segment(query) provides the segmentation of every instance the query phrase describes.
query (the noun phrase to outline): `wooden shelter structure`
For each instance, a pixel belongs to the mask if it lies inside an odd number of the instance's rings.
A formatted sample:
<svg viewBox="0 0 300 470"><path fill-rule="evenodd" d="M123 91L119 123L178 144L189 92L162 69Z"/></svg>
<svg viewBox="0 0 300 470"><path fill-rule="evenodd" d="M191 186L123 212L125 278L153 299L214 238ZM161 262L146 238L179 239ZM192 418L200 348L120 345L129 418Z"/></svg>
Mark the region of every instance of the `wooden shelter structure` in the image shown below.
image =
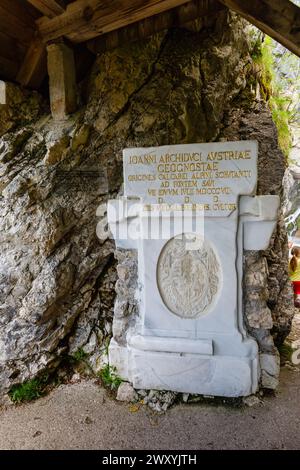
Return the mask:
<svg viewBox="0 0 300 470"><path fill-rule="evenodd" d="M85 63L89 54L96 54L115 47L122 43L146 37L162 30L183 25L198 18L213 14L223 9L230 8L285 46L300 57L300 8L288 0L0 0L0 79L14 81L25 87L36 89L40 87L48 71L50 82L50 94L52 114L58 118L75 110L76 64Z"/></svg>

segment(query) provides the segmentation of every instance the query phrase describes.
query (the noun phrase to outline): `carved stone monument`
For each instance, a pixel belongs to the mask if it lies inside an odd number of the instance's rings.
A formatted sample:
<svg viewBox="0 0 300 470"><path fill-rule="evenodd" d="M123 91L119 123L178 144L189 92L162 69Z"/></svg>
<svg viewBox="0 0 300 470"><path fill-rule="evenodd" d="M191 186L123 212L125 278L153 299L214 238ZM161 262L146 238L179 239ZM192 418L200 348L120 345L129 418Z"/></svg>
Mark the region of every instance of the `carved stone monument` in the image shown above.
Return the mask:
<svg viewBox="0 0 300 470"><path fill-rule="evenodd" d="M135 296L138 308L127 320L125 334L121 337L115 333L109 348L109 360L123 378L133 383L135 388L172 390L182 392L226 396L245 396L257 391L260 372L257 342L246 334L243 318L243 250L266 250L276 222L279 200L278 196L255 196L257 176L257 143L252 141L194 144L124 150L124 197L108 202L108 223L119 250L137 250L138 264L138 280ZM119 318L114 319L114 333L118 329Z"/></svg>

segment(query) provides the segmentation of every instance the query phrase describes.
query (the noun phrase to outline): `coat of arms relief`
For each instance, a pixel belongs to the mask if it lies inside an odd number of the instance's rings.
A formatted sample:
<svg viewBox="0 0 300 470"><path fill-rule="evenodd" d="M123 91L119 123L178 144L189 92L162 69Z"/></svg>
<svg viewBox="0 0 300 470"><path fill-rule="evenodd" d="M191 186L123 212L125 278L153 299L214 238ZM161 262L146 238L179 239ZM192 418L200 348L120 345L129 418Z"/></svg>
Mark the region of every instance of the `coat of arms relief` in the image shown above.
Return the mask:
<svg viewBox="0 0 300 470"><path fill-rule="evenodd" d="M167 308L176 315L182 318L189 319L193 319L208 313L214 304L221 286L221 278L222 274L220 264L214 250L209 242L195 234L189 233L180 235L169 240L163 248L158 261L157 268L157 281L160 294Z"/></svg>

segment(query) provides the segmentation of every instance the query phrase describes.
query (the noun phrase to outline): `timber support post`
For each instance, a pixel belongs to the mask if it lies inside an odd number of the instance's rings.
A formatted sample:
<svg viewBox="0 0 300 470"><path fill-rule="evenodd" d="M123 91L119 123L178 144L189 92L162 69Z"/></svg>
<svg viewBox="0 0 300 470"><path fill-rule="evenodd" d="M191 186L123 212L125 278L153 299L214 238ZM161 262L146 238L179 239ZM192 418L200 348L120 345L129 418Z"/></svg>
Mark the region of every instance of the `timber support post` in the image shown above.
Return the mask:
<svg viewBox="0 0 300 470"><path fill-rule="evenodd" d="M72 113L76 110L77 104L76 79L74 55L73 49L63 42L58 43L52 43L47 45L47 60L49 79L49 88L51 112L54 119L61 120L65 119L67 115Z"/></svg>
<svg viewBox="0 0 300 470"><path fill-rule="evenodd" d="M6 83L4 81L0 80L0 105L6 105L7 103Z"/></svg>

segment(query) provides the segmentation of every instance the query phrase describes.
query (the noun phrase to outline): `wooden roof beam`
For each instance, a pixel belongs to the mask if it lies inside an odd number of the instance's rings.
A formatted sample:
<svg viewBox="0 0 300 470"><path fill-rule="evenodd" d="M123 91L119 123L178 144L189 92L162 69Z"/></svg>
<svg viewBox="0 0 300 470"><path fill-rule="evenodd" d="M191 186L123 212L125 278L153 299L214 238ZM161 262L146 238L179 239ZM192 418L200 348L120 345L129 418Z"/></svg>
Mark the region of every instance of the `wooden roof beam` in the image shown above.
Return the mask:
<svg viewBox="0 0 300 470"><path fill-rule="evenodd" d="M43 81L47 73L47 60L46 47L42 40L39 36L35 35L31 41L17 74L16 81L25 87L34 88L39 88ZM51 18L61 14L65 11L65 4L63 0L27 0L27 2L45 15Z"/></svg>
<svg viewBox="0 0 300 470"><path fill-rule="evenodd" d="M150 17L125 27L111 32L91 40L87 42L88 49L95 54L101 53L119 46L127 42L131 42L142 39L169 28L182 26L196 19L212 14L225 9L225 6L214 0L194 0L188 3L160 14Z"/></svg>
<svg viewBox="0 0 300 470"><path fill-rule="evenodd" d="M63 0L27 0L27 2L31 4L33 6L44 15L50 18L52 18L65 12L65 4Z"/></svg>
<svg viewBox="0 0 300 470"><path fill-rule="evenodd" d="M192 0L131 0L129 3L122 0L110 0L109 2L105 0L76 0L68 5L65 12L58 16L51 19L44 17L36 21L43 41L48 42L64 36L76 43L80 43L128 25L146 18L190 2Z"/></svg>
<svg viewBox="0 0 300 470"><path fill-rule="evenodd" d="M25 57L16 77L16 81L25 87L34 88L39 88L43 81L47 73L47 61L46 48L43 42L39 37L35 37L32 41L25 55Z"/></svg>
<svg viewBox="0 0 300 470"><path fill-rule="evenodd" d="M223 4L237 13L261 30L273 38L295 54L300 57L300 8L288 0L218 0Z"/></svg>
<svg viewBox="0 0 300 470"><path fill-rule="evenodd" d="M27 47L20 43L14 38L8 36L4 34L0 31L0 56L10 59L18 63L21 62L26 52Z"/></svg>
<svg viewBox="0 0 300 470"><path fill-rule="evenodd" d="M0 0L1 11L5 11L11 14L16 17L21 23L32 28L35 28L34 20L37 19L38 15L33 8L29 5L27 5L25 1L15 0Z"/></svg>
<svg viewBox="0 0 300 470"><path fill-rule="evenodd" d="M21 3L14 0L0 0L0 29L1 33L22 42L25 45L29 44L34 34L36 27L34 20L31 16L26 10Z"/></svg>

